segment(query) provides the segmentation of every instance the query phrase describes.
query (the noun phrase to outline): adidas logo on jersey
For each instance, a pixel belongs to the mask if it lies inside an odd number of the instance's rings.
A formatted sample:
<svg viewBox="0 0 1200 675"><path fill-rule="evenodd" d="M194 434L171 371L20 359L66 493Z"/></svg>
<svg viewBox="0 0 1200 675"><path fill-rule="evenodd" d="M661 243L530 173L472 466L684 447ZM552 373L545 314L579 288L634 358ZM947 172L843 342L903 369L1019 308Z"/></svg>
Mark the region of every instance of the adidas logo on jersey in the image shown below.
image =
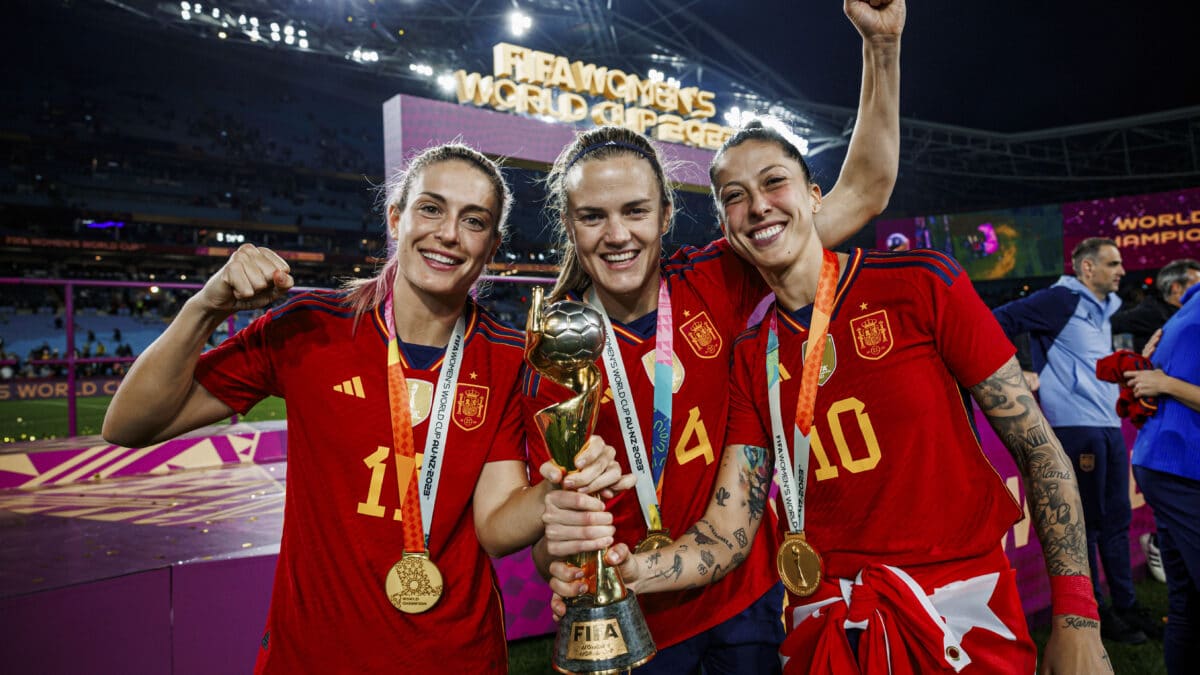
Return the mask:
<svg viewBox="0 0 1200 675"><path fill-rule="evenodd" d="M351 379L347 380L340 384L333 386L333 390L337 392L366 399L360 376L356 376Z"/></svg>

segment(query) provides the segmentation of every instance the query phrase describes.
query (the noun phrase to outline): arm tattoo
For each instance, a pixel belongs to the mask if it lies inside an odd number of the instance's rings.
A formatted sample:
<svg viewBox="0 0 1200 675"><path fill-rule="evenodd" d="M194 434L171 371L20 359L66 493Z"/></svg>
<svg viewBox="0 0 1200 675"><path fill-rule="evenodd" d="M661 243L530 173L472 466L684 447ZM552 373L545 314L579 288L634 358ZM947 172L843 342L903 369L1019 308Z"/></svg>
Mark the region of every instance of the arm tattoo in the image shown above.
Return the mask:
<svg viewBox="0 0 1200 675"><path fill-rule="evenodd" d="M1065 625L1070 628L1079 629L1095 629L1099 628L1099 622L1097 621L1076 616L1068 616L1064 618Z"/></svg>
<svg viewBox="0 0 1200 675"><path fill-rule="evenodd" d="M1053 576L1089 574L1085 531L1078 488L1070 463L1024 382L1019 366L1014 357L991 376L970 390L1000 438L1009 450L1026 480L1027 498L1037 534L1042 545L1049 574Z"/></svg>
<svg viewBox="0 0 1200 675"><path fill-rule="evenodd" d="M741 467L740 482L746 487L748 496L746 504L749 508L751 520L761 520L764 513L769 492L770 476L767 450L761 447L746 445L743 449L743 462Z"/></svg>
<svg viewBox="0 0 1200 675"><path fill-rule="evenodd" d="M748 544L748 537L746 532L744 528L739 528L734 532L734 536L738 543L740 547L745 548Z"/></svg>
<svg viewBox="0 0 1200 675"><path fill-rule="evenodd" d="M719 506L724 507L725 505L725 501L731 496L728 490L725 487L721 486L717 489L715 496L716 501Z"/></svg>
<svg viewBox="0 0 1200 675"><path fill-rule="evenodd" d="M654 573L650 578L663 578L669 581L678 580L682 574L683 570L683 558L678 554L676 554L671 567Z"/></svg>

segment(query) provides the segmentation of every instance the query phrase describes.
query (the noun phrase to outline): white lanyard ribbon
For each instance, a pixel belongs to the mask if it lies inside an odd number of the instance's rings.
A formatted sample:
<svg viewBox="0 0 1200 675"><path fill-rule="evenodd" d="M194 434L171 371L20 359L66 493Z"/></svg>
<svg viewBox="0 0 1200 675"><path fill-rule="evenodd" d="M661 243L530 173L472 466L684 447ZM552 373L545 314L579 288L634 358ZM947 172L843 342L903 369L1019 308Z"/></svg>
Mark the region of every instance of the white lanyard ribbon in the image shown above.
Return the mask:
<svg viewBox="0 0 1200 675"><path fill-rule="evenodd" d="M630 385L610 318L599 300L594 285L587 295L587 302L599 311L602 317L606 337L602 357L613 394L615 407L620 424L630 467L636 477L636 491L648 530L662 530L661 515L654 481Z"/></svg>
<svg viewBox="0 0 1200 675"><path fill-rule="evenodd" d="M438 380L433 393L432 408L427 420L429 424L423 455L423 465L420 470L419 499L425 547L428 546L437 494L440 482L441 466L440 460L445 448L445 442L450 421L450 411L453 404L458 376L461 366L465 336L466 317L460 316L456 322L445 350ZM389 341L397 341L392 300L389 294L384 309Z"/></svg>

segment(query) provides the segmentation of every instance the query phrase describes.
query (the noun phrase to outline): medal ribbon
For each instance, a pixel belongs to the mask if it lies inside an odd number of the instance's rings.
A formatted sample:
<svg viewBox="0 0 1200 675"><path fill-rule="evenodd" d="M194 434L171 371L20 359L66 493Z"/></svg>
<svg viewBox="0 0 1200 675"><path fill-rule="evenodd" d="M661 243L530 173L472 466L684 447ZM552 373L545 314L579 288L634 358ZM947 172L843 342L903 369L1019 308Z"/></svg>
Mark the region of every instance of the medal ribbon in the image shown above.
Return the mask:
<svg viewBox="0 0 1200 675"><path fill-rule="evenodd" d="M775 474L782 494L791 532L804 532L804 504L810 456L810 434L814 417L815 401L837 282L839 267L836 253L823 249L823 257L804 357L793 431L793 449L789 453L781 415L778 322L778 304L770 314L766 360L769 406L775 455Z"/></svg>
<svg viewBox="0 0 1200 675"><path fill-rule="evenodd" d="M648 530L664 530L659 502L671 431L673 383L673 333L672 306L665 279L660 278L656 330L654 405L652 457L647 462L645 445L630 385L610 318L600 302L595 287L589 292L587 300L602 316L606 338L602 357L614 398L614 403L621 426L629 464L636 477L635 487Z"/></svg>
<svg viewBox="0 0 1200 675"><path fill-rule="evenodd" d="M455 325L444 356L439 379L433 394L433 408L430 413L422 467L417 467L410 404L411 398L404 374L396 331L392 296L389 292L383 308L388 338L387 361L388 394L397 478L402 507L395 517L402 521L404 552L426 554L441 470L441 461L449 420L449 412L454 396L465 336L465 318L460 316ZM408 516L420 514L420 519Z"/></svg>

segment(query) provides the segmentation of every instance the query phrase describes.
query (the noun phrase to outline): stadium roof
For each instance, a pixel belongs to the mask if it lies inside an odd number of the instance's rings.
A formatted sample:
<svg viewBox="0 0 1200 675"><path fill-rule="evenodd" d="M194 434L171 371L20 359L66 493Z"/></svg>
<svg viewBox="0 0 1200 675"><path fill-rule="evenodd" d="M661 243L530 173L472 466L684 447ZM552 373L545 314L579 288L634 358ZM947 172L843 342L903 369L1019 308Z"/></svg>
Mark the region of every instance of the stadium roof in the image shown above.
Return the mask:
<svg viewBox="0 0 1200 675"><path fill-rule="evenodd" d="M1200 62L1193 54L1188 21L1172 6L1101 3L1082 8L1070 4L1023 1L982 3L913 0L904 42L902 180L893 199L893 210L906 212L1044 202L1175 188L1200 183ZM454 69L490 73L493 43L504 41L642 74L653 68L682 82L717 92L717 109L769 110L785 118L810 140L814 153L827 152L835 163L853 124L860 68L859 41L837 2L750 3L668 0L477 0L470 2L407 0L219 0L215 3L154 0L96 0L63 4L99 26L119 24L202 40L215 49L233 42L279 53L294 52L298 73L314 58L336 63L412 94L448 98L437 86L437 76ZM529 20L523 35L513 35L513 12Z"/></svg>

